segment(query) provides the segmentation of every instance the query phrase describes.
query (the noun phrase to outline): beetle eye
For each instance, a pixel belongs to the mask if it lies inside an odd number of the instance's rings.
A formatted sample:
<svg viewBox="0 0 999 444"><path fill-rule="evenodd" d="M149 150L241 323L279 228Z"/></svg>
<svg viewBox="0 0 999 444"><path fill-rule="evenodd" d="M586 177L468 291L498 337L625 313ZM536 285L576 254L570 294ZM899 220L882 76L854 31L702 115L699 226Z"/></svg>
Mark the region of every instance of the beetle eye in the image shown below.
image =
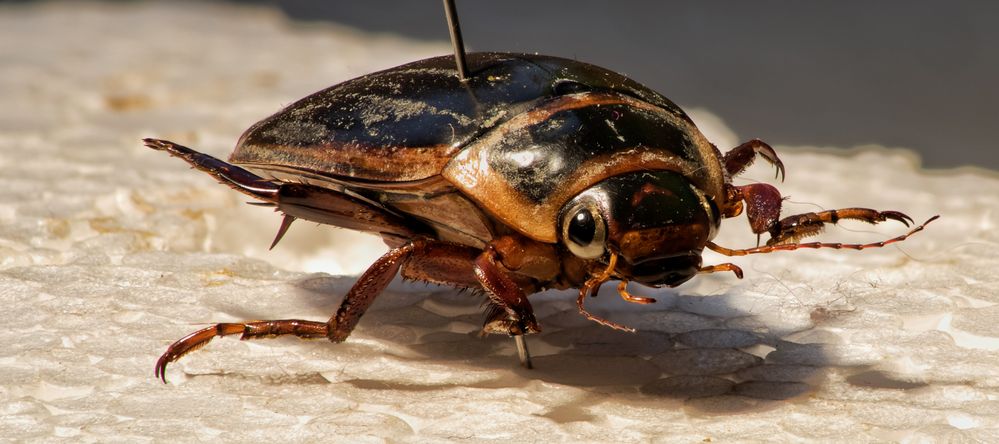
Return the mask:
<svg viewBox="0 0 999 444"><path fill-rule="evenodd" d="M566 245L573 254L584 259L596 259L605 253L606 227L604 221L595 207L587 205L580 205L566 213L566 218L563 223L563 238Z"/></svg>

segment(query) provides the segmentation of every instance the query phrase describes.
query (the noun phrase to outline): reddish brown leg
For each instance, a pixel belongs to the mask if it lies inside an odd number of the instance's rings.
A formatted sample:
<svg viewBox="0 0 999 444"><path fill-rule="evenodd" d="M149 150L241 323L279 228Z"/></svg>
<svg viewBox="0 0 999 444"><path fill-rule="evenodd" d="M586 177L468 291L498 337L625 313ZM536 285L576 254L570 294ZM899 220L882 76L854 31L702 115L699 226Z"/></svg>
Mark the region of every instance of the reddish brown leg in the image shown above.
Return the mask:
<svg viewBox="0 0 999 444"><path fill-rule="evenodd" d="M241 340L284 335L292 335L304 338L326 338L333 342L342 342L351 332L364 312L398 272L399 267L408 259L417 245L423 247L428 241L418 240L389 251L379 259L361 275L345 297L336 313L326 322L294 320L256 321L244 323L228 323L220 324L197 331L173 343L156 363L155 374L165 381L165 372L166 366L184 355L205 345L217 336L241 334Z"/></svg>
<svg viewBox="0 0 999 444"><path fill-rule="evenodd" d="M880 211L864 208L847 208L800 214L787 217L774 224L768 231L771 237L766 245L774 245L792 243L802 238L819 233L828 222L834 224L843 219L852 219L874 224L888 220L895 220L909 226L912 220L909 216L897 211Z"/></svg>
<svg viewBox="0 0 999 444"><path fill-rule="evenodd" d="M918 232L923 230L925 226L937 219L939 215L932 217L922 224L915 227L905 234L883 241L865 244L821 243L822 242L802 243L797 243L770 245L746 249L731 249L720 246L709 241L706 246L710 249L721 254L729 256L743 256L751 254L758 254L769 253L777 251L790 251L804 248L815 249L825 248L862 250L869 248L879 248L891 244L903 241Z"/></svg>
<svg viewBox="0 0 999 444"><path fill-rule="evenodd" d="M482 285L491 301L505 316L494 314L487 319L483 331L489 333L503 333L513 335L520 335L540 332L533 310L523 290L508 274L497 265L497 252L490 246L477 257L474 262L474 272L478 282Z"/></svg>
<svg viewBox="0 0 999 444"><path fill-rule="evenodd" d="M621 280L619 283L617 290L619 294L625 301L633 303L642 304L651 304L656 302L656 299L647 297L636 296L627 291L627 287L628 281ZM598 287L595 291L599 291Z"/></svg>
<svg viewBox="0 0 999 444"><path fill-rule="evenodd" d="M169 363L175 361L186 354L203 346L216 337L240 334L242 340L283 335L293 335L303 338L323 338L327 336L328 324L321 322L298 320L272 320L270 321L257 321L242 323L222 323L196 331L173 343L158 360L155 367L155 376L162 379L166 383L165 369Z"/></svg>
<svg viewBox="0 0 999 444"><path fill-rule="evenodd" d="M596 316L585 309L584 302L587 294L591 294L596 295L596 291L602 283L606 282L611 278L616 266L617 258L617 253L611 252L607 267L598 275L593 276L588 279L580 289L577 299L577 306L581 315L590 320L602 325L619 330L634 333L636 329Z"/></svg>
<svg viewBox="0 0 999 444"><path fill-rule="evenodd" d="M758 139L753 139L734 148L724 154L722 161L730 177L737 176L752 164L758 154L777 168L777 176L783 182L785 173L784 166L773 149L766 143Z"/></svg>
<svg viewBox="0 0 999 444"><path fill-rule="evenodd" d="M523 367L529 369L533 367L524 335L541 332L531 306L523 289L502 269L497 265L498 254L494 246L490 246L474 260L474 272L478 281L485 290L493 305L494 309L487 317L482 332L487 333L507 334L513 336L515 340L520 361Z"/></svg>
<svg viewBox="0 0 999 444"><path fill-rule="evenodd" d="M432 281L462 286L466 286L474 282L469 259L475 255L469 253L473 248L437 241L418 239L389 251L375 262L361 275L345 297L336 313L326 322L295 320L256 321L241 323L223 323L200 330L173 343L156 363L155 374L165 381L165 370L167 365L188 353L205 345L216 337L240 334L242 339L249 339L287 335L292 335L304 338L326 338L333 342L342 342L348 337L364 313L404 265L415 264L417 269L433 269L433 264L439 262L458 264L464 259L465 278L460 270L441 276Z"/></svg>
<svg viewBox="0 0 999 444"><path fill-rule="evenodd" d="M770 184L756 183L743 186L726 185L727 202L733 202L744 201L746 214L752 231L758 235L769 231L779 219L783 199L779 191Z"/></svg>
<svg viewBox="0 0 999 444"><path fill-rule="evenodd" d="M908 226L913 220L903 213L895 211L880 211L864 208L850 208L792 215L779 220L783 198L775 187L767 184L758 183L742 186L726 185L727 202L744 201L746 214L752 230L757 236L767 231L770 235L767 245L792 243L802 238L819 233L826 223L835 223L843 219L859 220L873 224L890 220L896 220Z"/></svg>
<svg viewBox="0 0 999 444"><path fill-rule="evenodd" d="M712 273L717 272L730 271L734 273L738 279L743 279L743 272L741 268L731 263L724 263L722 264L701 267L698 271L701 273Z"/></svg>

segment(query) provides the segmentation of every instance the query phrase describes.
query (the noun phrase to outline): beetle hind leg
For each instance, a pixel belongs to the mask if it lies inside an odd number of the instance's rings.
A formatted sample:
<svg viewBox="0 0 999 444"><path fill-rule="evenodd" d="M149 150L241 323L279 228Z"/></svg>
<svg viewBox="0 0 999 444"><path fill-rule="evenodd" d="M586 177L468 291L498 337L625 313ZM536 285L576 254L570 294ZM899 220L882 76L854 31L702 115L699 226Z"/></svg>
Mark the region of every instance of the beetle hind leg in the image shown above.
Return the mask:
<svg viewBox="0 0 999 444"><path fill-rule="evenodd" d="M254 321L242 323L222 323L194 332L172 344L156 363L155 374L165 381L165 372L168 364L205 345L216 337L240 334L242 339L249 339L291 335L306 339L317 338L324 338L336 343L344 341L351 333L364 313L398 272L400 268L416 254L420 254L433 247L434 241L415 240L402 246L392 249L377 260L360 276L344 298L336 313L326 322L299 320L282 320Z"/></svg>
<svg viewBox="0 0 999 444"><path fill-rule="evenodd" d="M143 140L146 146L157 150L164 151L187 162L193 167L210 175L222 184L262 201L253 204L273 207L287 215L271 248L280 240L292 220L301 219L339 227L378 234L390 241L393 246L401 245L425 232L425 228L394 213L378 204L346 192L308 184L286 182L265 179L245 169L170 141L148 138Z"/></svg>
<svg viewBox="0 0 999 444"><path fill-rule="evenodd" d="M206 345L215 337L219 337L239 334L241 340L288 335L293 335L304 339L325 338L328 333L328 323L290 319L292 320L255 321L242 323L220 323L192 333L170 345L167 350L158 360L155 367L155 376L159 378L166 384L166 368L169 363L177 360L183 356Z"/></svg>
<svg viewBox="0 0 999 444"><path fill-rule="evenodd" d="M279 185L256 175L240 167L228 163L212 156L204 154L187 147L165 140L147 138L142 140L146 146L153 149L166 152L187 162L194 168L207 173L221 183L243 193L262 200L273 202L278 195Z"/></svg>

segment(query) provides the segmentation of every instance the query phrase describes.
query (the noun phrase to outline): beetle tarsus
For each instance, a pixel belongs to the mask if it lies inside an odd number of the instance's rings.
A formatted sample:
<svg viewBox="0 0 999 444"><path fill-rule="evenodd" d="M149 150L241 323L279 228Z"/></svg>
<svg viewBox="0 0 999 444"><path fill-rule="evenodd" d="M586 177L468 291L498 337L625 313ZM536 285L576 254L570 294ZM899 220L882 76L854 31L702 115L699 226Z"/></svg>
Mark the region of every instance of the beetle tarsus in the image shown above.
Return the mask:
<svg viewBox="0 0 999 444"><path fill-rule="evenodd" d="M778 189L771 185L763 183L754 183L749 185L739 186L726 185L726 192L732 202L745 201L745 212L753 233L758 234L768 232L779 220L783 199Z"/></svg>

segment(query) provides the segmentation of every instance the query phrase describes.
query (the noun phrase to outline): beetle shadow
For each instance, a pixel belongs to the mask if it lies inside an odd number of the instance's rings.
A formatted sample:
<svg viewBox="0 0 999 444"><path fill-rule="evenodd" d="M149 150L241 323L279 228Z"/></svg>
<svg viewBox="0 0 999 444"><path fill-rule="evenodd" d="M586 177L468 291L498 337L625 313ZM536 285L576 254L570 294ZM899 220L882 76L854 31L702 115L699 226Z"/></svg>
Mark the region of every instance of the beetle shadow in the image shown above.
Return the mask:
<svg viewBox="0 0 999 444"><path fill-rule="evenodd" d="M661 302L650 307L624 303L611 292L587 301L587 307L595 314L638 328L637 334L602 327L578 314L574 291L550 291L530 297L543 332L528 338L534 369L520 367L514 341L504 336L479 334L485 308L483 295L419 283L405 283L396 279L365 314L351 338L375 354L389 354L398 359L422 363L446 364L460 371L479 371L497 375L467 383L424 384L360 378L343 382L362 389L433 390L459 384L483 388L524 386L539 381L586 389L596 403L603 402L608 394L615 394L615 401L637 404L669 402L707 414L731 414L775 408L785 402L795 402L816 392L831 373L849 367L854 374L846 382L857 386L902 390L920 387L856 364L845 363L822 342L807 343L795 342L814 325L793 331L773 332L754 315L725 303L733 294L689 296L675 290L662 290L653 295ZM313 275L295 283L300 291L325 296L309 298L325 316L335 311L341 298L356 278ZM557 420L576 421L586 416L576 400L545 415ZM830 314L817 310L812 318L817 323Z"/></svg>

